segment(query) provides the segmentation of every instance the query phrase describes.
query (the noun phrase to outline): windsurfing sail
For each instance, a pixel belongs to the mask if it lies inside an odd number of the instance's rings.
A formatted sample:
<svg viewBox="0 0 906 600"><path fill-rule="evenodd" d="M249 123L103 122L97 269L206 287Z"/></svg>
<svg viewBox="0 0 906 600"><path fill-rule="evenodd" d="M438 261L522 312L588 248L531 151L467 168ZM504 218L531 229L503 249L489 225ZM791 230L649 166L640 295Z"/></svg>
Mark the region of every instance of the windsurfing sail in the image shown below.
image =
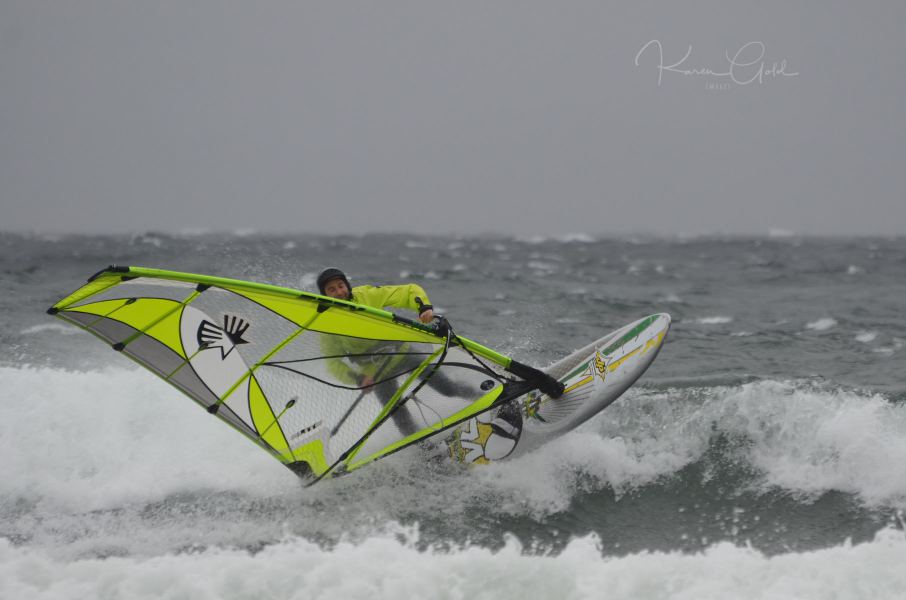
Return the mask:
<svg viewBox="0 0 906 600"><path fill-rule="evenodd" d="M50 308L47 312L90 332L177 388L219 419L233 427L299 475L313 481L355 469L414 444L538 387L556 393L558 383L540 372L466 338L456 336L449 328L438 330L379 309L287 288L224 278L137 267L109 267L94 275L86 284Z"/></svg>

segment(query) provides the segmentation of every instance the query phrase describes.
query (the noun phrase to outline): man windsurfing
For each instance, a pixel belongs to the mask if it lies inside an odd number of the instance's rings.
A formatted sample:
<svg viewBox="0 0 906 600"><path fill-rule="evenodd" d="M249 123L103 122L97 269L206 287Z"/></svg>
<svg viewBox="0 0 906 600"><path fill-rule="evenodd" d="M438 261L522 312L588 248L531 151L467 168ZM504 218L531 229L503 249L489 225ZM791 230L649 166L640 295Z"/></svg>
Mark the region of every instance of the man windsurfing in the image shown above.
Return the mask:
<svg viewBox="0 0 906 600"><path fill-rule="evenodd" d="M395 378L416 368L425 357L410 351L410 345L406 343L329 335L321 337L321 346L325 355L332 357L328 362L328 370L340 382L363 390L363 394L373 392L385 406L399 389ZM418 314L419 321L426 324L434 320L433 308L424 289L415 283L399 285L383 286L364 285L352 287L344 272L336 268L326 268L317 278L318 291L325 296L381 309L389 307L412 310ZM438 370L427 379L427 385L445 396L459 396L471 401L473 393L471 389L451 381ZM405 434L411 434L419 429L408 412L401 408L393 412L392 417L396 426Z"/></svg>

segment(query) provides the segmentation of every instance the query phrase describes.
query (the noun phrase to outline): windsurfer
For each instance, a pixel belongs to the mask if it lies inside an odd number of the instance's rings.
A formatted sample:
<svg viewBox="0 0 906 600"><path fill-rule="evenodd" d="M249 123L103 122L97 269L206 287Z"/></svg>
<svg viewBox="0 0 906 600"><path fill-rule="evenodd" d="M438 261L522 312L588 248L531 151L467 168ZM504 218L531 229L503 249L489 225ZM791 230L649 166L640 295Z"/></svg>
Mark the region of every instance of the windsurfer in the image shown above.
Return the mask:
<svg viewBox="0 0 906 600"><path fill-rule="evenodd" d="M408 352L408 344L404 343L329 335L321 337L322 349L327 356L335 357L329 361L328 370L341 382L358 387L365 392L374 391L384 406L392 399L398 389L396 376L414 370L425 358L425 354ZM424 289L416 283L386 286L365 285L352 287L344 272L336 268L327 268L317 278L318 291L324 296L382 309L388 307L401 308L415 311L423 324L431 323L434 318L433 308ZM437 369L427 380L427 385L446 396L459 396L471 400L473 390L452 381ZM419 429L413 421L409 411L400 406L392 415L395 424L404 434L411 434Z"/></svg>

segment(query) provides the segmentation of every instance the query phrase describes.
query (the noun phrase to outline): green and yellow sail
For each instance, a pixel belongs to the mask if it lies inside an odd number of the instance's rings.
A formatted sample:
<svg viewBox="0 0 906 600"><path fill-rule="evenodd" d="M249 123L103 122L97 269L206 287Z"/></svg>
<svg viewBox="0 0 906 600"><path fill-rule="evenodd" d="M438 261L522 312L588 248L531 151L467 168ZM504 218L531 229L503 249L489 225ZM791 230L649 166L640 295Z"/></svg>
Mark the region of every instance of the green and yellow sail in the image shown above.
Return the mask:
<svg viewBox="0 0 906 600"><path fill-rule="evenodd" d="M231 279L138 267L110 267L93 276L88 283L54 305L49 313L88 331L168 382L300 475L313 479L353 470L449 428L533 388L531 369L466 338L452 336L386 311L287 288ZM330 361L344 361L352 367L379 373L378 385L388 386L383 399L371 388L363 388L335 378ZM444 381L447 389L438 392L430 384L433 382Z"/></svg>

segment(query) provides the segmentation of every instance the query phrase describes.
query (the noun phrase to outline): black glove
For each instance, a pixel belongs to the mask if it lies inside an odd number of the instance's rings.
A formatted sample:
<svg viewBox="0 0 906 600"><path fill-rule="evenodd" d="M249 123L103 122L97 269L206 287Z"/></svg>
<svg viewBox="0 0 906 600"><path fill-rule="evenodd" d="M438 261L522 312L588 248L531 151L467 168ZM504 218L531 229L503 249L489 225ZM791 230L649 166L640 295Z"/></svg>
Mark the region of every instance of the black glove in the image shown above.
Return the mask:
<svg viewBox="0 0 906 600"><path fill-rule="evenodd" d="M434 317L432 324L437 334L442 336L446 336L450 331L450 326L446 318L439 315Z"/></svg>

